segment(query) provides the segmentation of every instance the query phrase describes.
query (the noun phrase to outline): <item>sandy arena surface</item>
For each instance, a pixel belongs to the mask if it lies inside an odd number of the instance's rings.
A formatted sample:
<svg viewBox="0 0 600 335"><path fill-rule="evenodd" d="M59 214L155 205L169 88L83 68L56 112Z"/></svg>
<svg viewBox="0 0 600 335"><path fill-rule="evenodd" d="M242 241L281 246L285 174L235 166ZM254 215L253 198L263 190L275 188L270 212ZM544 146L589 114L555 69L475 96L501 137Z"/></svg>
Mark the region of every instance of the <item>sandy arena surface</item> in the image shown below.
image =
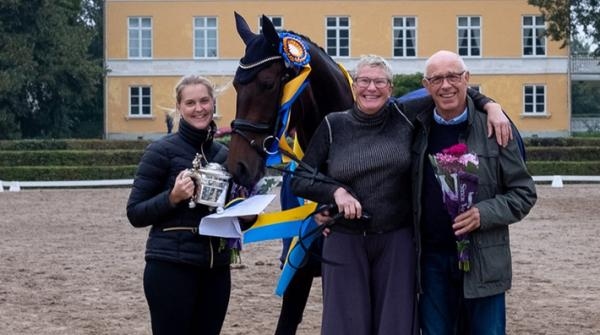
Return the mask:
<svg viewBox="0 0 600 335"><path fill-rule="evenodd" d="M75 334L150 334L149 317L142 287L143 257L147 229L133 229L125 217L125 205L129 192L128 188L109 189L29 190L0 193L0 334L70 335ZM548 185L538 185L539 201L526 220L511 227L514 274L513 288L508 294L508 334L543 334L547 335L584 334L600 334L600 185L567 185L563 188L553 188ZM222 334L245 334L254 335L273 334L281 300L272 294L279 274L278 259L280 248L279 240L245 246L242 265L234 266L232 298ZM321 299L320 282L316 279L299 334L319 334Z"/></svg>

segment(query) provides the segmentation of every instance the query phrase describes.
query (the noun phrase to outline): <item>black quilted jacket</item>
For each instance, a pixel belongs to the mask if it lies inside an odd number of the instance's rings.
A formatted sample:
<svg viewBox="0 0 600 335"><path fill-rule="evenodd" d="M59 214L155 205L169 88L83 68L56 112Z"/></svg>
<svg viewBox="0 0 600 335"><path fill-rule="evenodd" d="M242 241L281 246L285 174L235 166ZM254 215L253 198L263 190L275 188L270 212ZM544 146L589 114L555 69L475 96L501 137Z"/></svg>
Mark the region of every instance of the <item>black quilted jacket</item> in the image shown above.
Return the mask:
<svg viewBox="0 0 600 335"><path fill-rule="evenodd" d="M209 162L223 163L227 156L228 148L221 143L213 142L206 131L200 131L188 125L185 121L181 120L178 132L167 136L151 144L147 147L138 167L127 205L127 215L130 222L134 227L152 226L147 240L145 258L197 265L201 267L229 266L230 260L230 250L221 246L221 238L202 236L195 232L182 230L172 231L162 231L165 227L198 227L201 218L210 214L209 207L199 204L193 209L188 208L188 202L184 201L174 206L170 204L168 197L177 176L182 170L190 168L197 152L201 153L202 146Z"/></svg>

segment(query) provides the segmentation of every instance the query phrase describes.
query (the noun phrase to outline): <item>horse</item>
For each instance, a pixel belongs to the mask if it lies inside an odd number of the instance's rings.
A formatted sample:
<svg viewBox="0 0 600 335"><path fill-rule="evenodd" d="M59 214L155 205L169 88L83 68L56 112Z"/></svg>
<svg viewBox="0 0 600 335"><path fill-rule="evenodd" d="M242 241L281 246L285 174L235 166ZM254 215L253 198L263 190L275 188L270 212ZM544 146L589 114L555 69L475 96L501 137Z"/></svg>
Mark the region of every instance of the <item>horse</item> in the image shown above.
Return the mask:
<svg viewBox="0 0 600 335"><path fill-rule="evenodd" d="M253 34L243 16L235 13L237 31L246 46L245 53L241 59L232 84L237 92L235 117L231 125L232 132L226 166L236 184L251 188L264 176L266 157L270 150L269 146L281 136L281 124L279 109L284 86L300 74L300 67L308 64L311 69L308 75L305 88L296 99L292 102L288 129L293 129L296 133L300 148L305 149L319 124L329 112L346 110L354 104L353 94L346 72L319 46L305 36L289 31L277 32L273 24L266 16L262 15L262 34ZM309 61L305 64L300 63L302 57ZM291 44L284 43L291 40Z"/></svg>

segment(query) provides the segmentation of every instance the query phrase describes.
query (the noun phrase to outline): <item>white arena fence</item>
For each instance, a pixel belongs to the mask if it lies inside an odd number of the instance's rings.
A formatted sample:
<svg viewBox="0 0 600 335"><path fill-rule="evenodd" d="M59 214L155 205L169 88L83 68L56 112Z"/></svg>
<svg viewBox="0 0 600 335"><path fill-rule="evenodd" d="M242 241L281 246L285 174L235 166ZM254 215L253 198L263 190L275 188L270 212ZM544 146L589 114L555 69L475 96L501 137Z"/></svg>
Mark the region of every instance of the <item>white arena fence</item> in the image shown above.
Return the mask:
<svg viewBox="0 0 600 335"><path fill-rule="evenodd" d="M133 179L110 179L106 180L81 180L59 181L4 181L0 180L0 192L8 191L17 192L24 188L69 188L92 187L104 187L127 186L131 186L133 182ZM537 183L551 183L551 187L563 187L563 184L571 182L576 183L600 183L600 176L567 176L553 175L551 176L533 176L534 181Z"/></svg>

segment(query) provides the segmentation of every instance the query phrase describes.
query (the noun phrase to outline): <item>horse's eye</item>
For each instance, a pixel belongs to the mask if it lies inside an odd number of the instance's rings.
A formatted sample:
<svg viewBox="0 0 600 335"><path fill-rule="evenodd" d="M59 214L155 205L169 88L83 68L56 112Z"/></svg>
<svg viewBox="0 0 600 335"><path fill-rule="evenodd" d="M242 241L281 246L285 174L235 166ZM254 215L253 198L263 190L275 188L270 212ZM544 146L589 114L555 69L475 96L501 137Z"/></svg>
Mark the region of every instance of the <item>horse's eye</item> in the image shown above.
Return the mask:
<svg viewBox="0 0 600 335"><path fill-rule="evenodd" d="M269 81L259 81L259 87L263 90L270 90L274 88L275 86L275 82L271 80L267 80Z"/></svg>

